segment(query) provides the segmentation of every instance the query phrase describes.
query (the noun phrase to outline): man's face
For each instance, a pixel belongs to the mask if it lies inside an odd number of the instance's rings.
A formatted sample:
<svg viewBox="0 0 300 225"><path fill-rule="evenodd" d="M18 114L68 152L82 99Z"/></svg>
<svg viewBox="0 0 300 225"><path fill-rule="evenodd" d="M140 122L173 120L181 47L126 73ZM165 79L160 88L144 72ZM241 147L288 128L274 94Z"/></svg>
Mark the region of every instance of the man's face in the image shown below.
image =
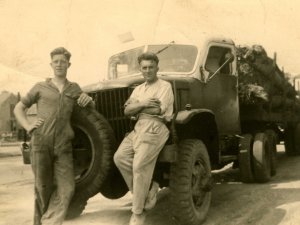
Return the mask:
<svg viewBox="0 0 300 225"><path fill-rule="evenodd" d="M61 54L57 54L52 57L51 62L50 64L54 72L55 76L66 76L68 68L69 68L70 64L65 55Z"/></svg>
<svg viewBox="0 0 300 225"><path fill-rule="evenodd" d="M144 78L146 82L151 83L157 80L157 73L159 69L157 63L155 61L151 60L142 60L140 64L140 71L141 71Z"/></svg>

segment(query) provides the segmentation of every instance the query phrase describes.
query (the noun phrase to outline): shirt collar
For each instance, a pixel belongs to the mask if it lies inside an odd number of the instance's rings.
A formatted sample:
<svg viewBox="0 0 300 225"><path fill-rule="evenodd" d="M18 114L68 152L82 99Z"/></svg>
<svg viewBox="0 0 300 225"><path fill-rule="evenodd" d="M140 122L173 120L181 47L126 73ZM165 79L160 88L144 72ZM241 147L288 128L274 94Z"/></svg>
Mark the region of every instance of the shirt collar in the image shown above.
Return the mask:
<svg viewBox="0 0 300 225"><path fill-rule="evenodd" d="M145 88L148 87L152 86L158 83L159 81L159 79L158 79L154 82L149 84L146 82L143 83L143 85Z"/></svg>
<svg viewBox="0 0 300 225"><path fill-rule="evenodd" d="M46 78L46 83L53 88L57 89L58 90L56 86L53 84L52 79L53 78ZM67 78L63 89L63 91L64 91L72 85L74 83L70 82Z"/></svg>

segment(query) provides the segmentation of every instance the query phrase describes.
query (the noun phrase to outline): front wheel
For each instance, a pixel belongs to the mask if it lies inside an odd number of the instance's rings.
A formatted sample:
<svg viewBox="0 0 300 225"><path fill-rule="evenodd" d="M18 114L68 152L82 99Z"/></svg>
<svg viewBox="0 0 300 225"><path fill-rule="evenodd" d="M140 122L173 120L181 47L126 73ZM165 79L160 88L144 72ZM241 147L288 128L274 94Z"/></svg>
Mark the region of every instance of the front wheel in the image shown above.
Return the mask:
<svg viewBox="0 0 300 225"><path fill-rule="evenodd" d="M79 216L84 209L89 198L97 194L104 183L113 165L113 154L115 150L115 140L113 131L106 119L93 108L82 108L75 106L71 123L73 127L75 135L73 142L74 174L75 172L75 192L69 207L66 218L69 219Z"/></svg>
<svg viewBox="0 0 300 225"><path fill-rule="evenodd" d="M206 147L201 140L193 139L182 140L179 146L178 161L171 165L170 177L171 203L174 208L172 211L174 217L183 225L199 225L204 221L209 210L211 198L211 169L210 162Z"/></svg>
<svg viewBox="0 0 300 225"><path fill-rule="evenodd" d="M124 180L124 179L116 166L114 165L104 182L100 189L100 193L105 197L111 199L117 199L122 197L129 191L127 185Z"/></svg>

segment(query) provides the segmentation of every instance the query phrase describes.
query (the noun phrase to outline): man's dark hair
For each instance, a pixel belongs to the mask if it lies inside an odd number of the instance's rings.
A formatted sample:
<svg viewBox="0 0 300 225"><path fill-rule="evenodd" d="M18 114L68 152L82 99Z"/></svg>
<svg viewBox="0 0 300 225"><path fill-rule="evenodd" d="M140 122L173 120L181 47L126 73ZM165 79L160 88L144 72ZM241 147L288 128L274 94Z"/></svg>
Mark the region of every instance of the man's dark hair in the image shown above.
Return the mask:
<svg viewBox="0 0 300 225"><path fill-rule="evenodd" d="M69 61L71 57L71 53L66 49L63 47L57 47L59 48L55 48L50 54L51 58L52 59L54 55L58 55L60 54L65 55L65 56L67 59Z"/></svg>
<svg viewBox="0 0 300 225"><path fill-rule="evenodd" d="M159 62L159 60L156 54L151 52L145 52L138 56L138 63L140 64L142 60L148 60L155 61L157 65Z"/></svg>

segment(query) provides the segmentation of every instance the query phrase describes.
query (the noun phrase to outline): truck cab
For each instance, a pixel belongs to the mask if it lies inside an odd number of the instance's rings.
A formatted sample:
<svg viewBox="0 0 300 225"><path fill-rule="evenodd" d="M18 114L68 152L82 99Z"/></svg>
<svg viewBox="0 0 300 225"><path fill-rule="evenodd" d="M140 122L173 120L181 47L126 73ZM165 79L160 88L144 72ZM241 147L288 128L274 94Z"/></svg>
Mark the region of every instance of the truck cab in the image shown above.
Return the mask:
<svg viewBox="0 0 300 225"><path fill-rule="evenodd" d="M113 129L117 147L124 137L133 127L134 121L124 115L124 104L135 87L143 82L138 63L136 58L142 53L148 51L156 53L160 59L158 77L171 83L175 99L174 108L174 119L168 126L171 132L170 138L160 154L154 174L154 179L159 182L161 187L170 187L174 211L172 211L180 222L187 221L191 224L198 224L205 219L210 203L212 179L210 170L222 167L229 160L237 160L238 146L235 150L230 142L235 144L239 141L232 141L232 137L240 134L239 108L237 82L238 82L235 51L235 46L232 40L217 38L207 40L202 46L179 44L172 42L168 44L146 45L116 54L110 57L108 67L108 80L104 82L87 86L84 90L92 96L96 106L96 110L103 115ZM104 196L114 199L122 196L128 191L115 167L111 170L100 190ZM178 195L185 200L190 207L183 209L178 199ZM189 187L192 191L183 191L182 187ZM186 174L190 179L182 179Z"/></svg>
<svg viewBox="0 0 300 225"><path fill-rule="evenodd" d="M144 82L137 59L140 54L147 51L156 53L159 59L159 68L158 77L171 83L175 100L174 107L174 118L168 126L170 130L170 137L160 154L155 168L154 177L161 187L166 187L170 188L171 214L182 224L198 225L205 219L210 205L212 182L211 170L220 168L229 163L233 163L234 167L239 168L241 181L248 183L255 182L266 182L275 174L276 156L276 145L282 137L289 146L290 151L300 144L294 138L300 134L300 127L290 124L298 124L299 118L296 114L294 109L288 108L274 112L271 105L246 105L239 99L240 61L245 55L238 55L237 48L232 40L223 38L210 38L199 45L174 43L146 45L121 52L110 57L108 63L108 80L87 86L83 89L93 98L95 105L95 110L83 112L81 108L74 111L73 126L75 131L74 150L74 160L77 189L70 207L75 215L79 215L83 210L88 198L99 192L108 198L114 199L122 197L129 190L113 162L113 155L126 134L133 129L134 121L124 115L124 104L136 86ZM281 73L274 66L268 70L278 74L281 79ZM278 135L283 132L279 125L287 131L284 135Z"/></svg>
<svg viewBox="0 0 300 225"><path fill-rule="evenodd" d="M102 84L101 90L98 91L97 85L87 87L86 89L93 97L96 102L96 106L101 105L98 109L112 125L119 143L123 138L125 133L129 131L130 119L125 117L120 109L129 96L134 87L143 81L138 65L137 58L142 52L149 51L157 53L160 60L159 67L158 77L172 83L175 99L176 125L181 126L194 123L195 115L211 114L210 118L213 118L211 122L212 129L215 133L213 138L218 139L214 136L235 135L241 132L239 117L238 87L237 70L235 52L235 46L232 40L215 38L207 40L202 46L177 44L174 43L154 45L146 45L113 55L109 60L108 71L109 80ZM211 159L214 160L213 165L219 164L219 154L217 149L210 151ZM115 105L113 111L118 108L117 112L112 113L106 109L109 102L114 102ZM225 57L229 52L232 57L232 61L225 63ZM121 124L125 125L124 130L120 130ZM100 98L96 95L102 95L100 105ZM111 95L108 95L108 88ZM217 146L218 142L213 145Z"/></svg>

